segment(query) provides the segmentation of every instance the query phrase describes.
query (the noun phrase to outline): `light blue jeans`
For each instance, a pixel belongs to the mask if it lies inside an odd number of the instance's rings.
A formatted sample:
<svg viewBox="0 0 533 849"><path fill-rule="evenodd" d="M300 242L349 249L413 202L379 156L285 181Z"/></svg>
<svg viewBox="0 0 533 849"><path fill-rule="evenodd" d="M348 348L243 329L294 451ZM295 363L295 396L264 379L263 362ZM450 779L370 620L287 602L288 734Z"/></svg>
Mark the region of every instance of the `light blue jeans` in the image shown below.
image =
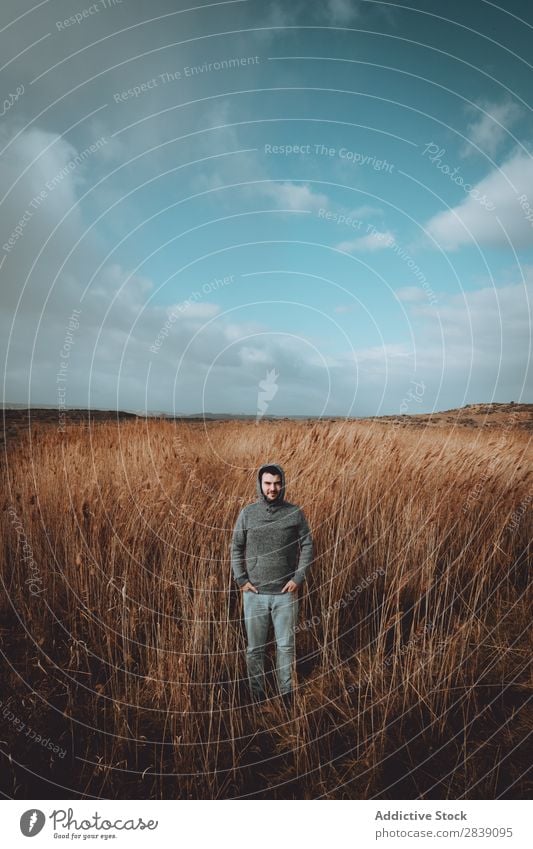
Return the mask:
<svg viewBox="0 0 533 849"><path fill-rule="evenodd" d="M292 692L292 683L295 655L295 632L298 610L298 592L277 594L257 593L245 591L243 595L244 618L248 644L246 657L250 687L253 698L261 699L265 697L264 678L264 660L269 625L272 620L276 644L276 675L280 694L284 695Z"/></svg>

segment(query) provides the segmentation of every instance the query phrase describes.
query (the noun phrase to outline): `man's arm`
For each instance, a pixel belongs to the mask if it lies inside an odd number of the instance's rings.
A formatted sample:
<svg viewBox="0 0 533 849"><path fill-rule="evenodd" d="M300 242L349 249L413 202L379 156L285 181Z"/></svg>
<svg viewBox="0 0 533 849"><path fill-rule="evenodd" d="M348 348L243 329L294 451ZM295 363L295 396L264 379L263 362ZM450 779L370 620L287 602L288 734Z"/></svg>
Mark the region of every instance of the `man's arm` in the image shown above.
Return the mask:
<svg viewBox="0 0 533 849"><path fill-rule="evenodd" d="M231 564L235 580L241 588L249 581L246 570L245 561L246 533L246 529L243 509L239 514L233 533L231 548Z"/></svg>
<svg viewBox="0 0 533 849"><path fill-rule="evenodd" d="M293 580L298 586L302 585L307 575L313 559L313 542L309 526L302 510L300 510L299 539L300 551L298 565L297 569L294 575Z"/></svg>

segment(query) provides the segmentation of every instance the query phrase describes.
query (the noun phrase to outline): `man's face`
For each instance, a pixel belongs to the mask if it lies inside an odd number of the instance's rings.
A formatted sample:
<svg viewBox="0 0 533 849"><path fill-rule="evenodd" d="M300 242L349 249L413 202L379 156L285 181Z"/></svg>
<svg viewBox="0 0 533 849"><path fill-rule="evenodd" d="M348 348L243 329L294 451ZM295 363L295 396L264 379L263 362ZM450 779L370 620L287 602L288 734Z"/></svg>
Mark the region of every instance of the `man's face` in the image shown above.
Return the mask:
<svg viewBox="0 0 533 849"><path fill-rule="evenodd" d="M274 501L279 497L281 490L281 476L268 473L264 473L261 480L262 491L268 501Z"/></svg>

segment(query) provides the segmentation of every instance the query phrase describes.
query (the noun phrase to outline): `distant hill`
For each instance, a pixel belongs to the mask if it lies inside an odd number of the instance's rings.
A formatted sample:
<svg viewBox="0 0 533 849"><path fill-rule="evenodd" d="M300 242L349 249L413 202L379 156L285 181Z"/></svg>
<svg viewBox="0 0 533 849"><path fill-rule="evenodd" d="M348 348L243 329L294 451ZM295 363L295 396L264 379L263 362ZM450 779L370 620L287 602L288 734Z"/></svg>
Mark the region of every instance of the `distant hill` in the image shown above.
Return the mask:
<svg viewBox="0 0 533 849"><path fill-rule="evenodd" d="M350 420L406 427L434 427L513 428L533 430L533 404L510 403L470 404L462 407L427 414L419 413L365 417L350 417ZM209 422L236 420L254 421L257 417L251 414L201 413L174 415L163 412L154 412L76 408L67 408L62 414L67 425L95 423L105 421L155 419L161 418L170 421ZM31 423L59 425L58 408L49 404L39 407L28 407L22 404L6 404L3 408L3 425L0 429L0 443ZM259 420L264 424L279 424L285 421L344 421L346 417L278 416L265 416Z"/></svg>
<svg viewBox="0 0 533 849"><path fill-rule="evenodd" d="M510 403L504 403L470 404L460 408L455 408L429 414L410 414L391 416L368 417L363 420L385 423L393 422L400 423L404 426L424 427L433 426L457 426L464 427L515 428L533 430L533 404Z"/></svg>

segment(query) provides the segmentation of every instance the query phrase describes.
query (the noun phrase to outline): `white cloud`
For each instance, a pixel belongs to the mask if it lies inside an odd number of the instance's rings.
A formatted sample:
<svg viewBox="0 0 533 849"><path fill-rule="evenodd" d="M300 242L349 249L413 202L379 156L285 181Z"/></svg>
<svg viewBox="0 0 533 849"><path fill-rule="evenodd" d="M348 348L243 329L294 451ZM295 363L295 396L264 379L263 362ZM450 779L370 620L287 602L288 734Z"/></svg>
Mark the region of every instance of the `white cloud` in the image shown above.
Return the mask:
<svg viewBox="0 0 533 849"><path fill-rule="evenodd" d="M395 293L399 300L406 302L417 302L424 301L427 297L427 295L421 287L411 286L407 286L396 290Z"/></svg>
<svg viewBox="0 0 533 849"><path fill-rule="evenodd" d="M373 252L388 248L395 243L395 238L391 231L384 231L384 232L373 230L367 235L351 240L340 242L335 247L339 250L350 252Z"/></svg>
<svg viewBox="0 0 533 849"><path fill-rule="evenodd" d="M9 252L10 258L26 250L22 245L30 240L35 244L42 243L59 220L76 203L76 186L83 184L83 164L75 167L63 176L63 171L73 162L77 152L75 148L58 134L31 127L20 134L17 140L9 146L0 159L0 193L2 197L6 196L2 204L2 215L6 239L22 215L27 209L31 217L23 236ZM0 133L0 146L4 147L12 135L5 124ZM66 226L79 223L79 209L73 208ZM40 198L40 202L35 207L35 198ZM47 182L52 187L47 189Z"/></svg>
<svg viewBox="0 0 533 849"><path fill-rule="evenodd" d="M391 363L391 360L403 359L408 359L413 356L413 352L406 346L402 344L388 343L355 350L353 359L357 362L360 371L383 376L398 368L398 363ZM403 364L399 364L399 368L404 371L405 367Z"/></svg>
<svg viewBox="0 0 533 849"><path fill-rule="evenodd" d="M91 286L90 292L92 296L102 296L111 301L115 295L121 297L120 293L123 287L127 287L130 298L135 292L135 300L138 305L154 288L153 282L148 278L138 274L128 277L128 272L118 263L112 263L104 267Z"/></svg>
<svg viewBox="0 0 533 849"><path fill-rule="evenodd" d="M442 369L445 382L449 385L452 398L452 386L459 394L468 384L470 393L475 392L475 397L487 400L524 400L532 394L531 376L526 383L528 363L531 359L532 333L533 267L523 268L525 281L497 288L488 287L446 297L441 292L438 311L424 304L414 304L411 309L411 315L417 328L417 360L428 375Z"/></svg>
<svg viewBox="0 0 533 849"><path fill-rule="evenodd" d="M438 310L426 307L415 286L398 289L398 297L407 302L416 330L414 348L386 341L383 347L359 349L354 357L331 352L327 344L313 347L304 339L288 340L274 328L221 315L214 294L181 310L158 354L150 354L149 348L168 319L169 305L153 304L154 281L116 261L101 268L83 303L68 373L67 404L85 405L89 400L103 406L144 407L146 387L150 408L190 411L202 409L256 412L258 380L264 377L265 366L281 374L275 412L320 413L330 391L327 411L342 414L349 407L355 375L360 376L355 413L375 413L382 394L389 409L395 387L407 385L414 366L412 353L416 354L418 367L435 382L443 369L451 390L438 406L452 406L465 383L472 358L471 385L490 399L500 369L500 385L517 400L524 369L530 357L529 336L530 308L521 285L477 292L442 300ZM23 298L11 340L6 399L14 401L26 399L31 365L33 401L53 404L57 396L56 377L67 320L104 252L94 236L87 237L87 224L79 207L70 213L42 256ZM15 177L52 142L51 146L20 180L3 208L8 233L46 180L58 173L77 153L71 145L54 134L34 129L22 135L0 164L0 189L6 192ZM0 316L0 339L7 339L14 306L29 267L56 222L74 205L85 185L83 166L74 174L67 174L37 211L4 264L3 312ZM308 183L263 183L269 201L288 209L328 207L327 197L313 192ZM350 250L381 250L395 242L392 232L377 232L344 244ZM522 191L532 184L526 159L517 157L505 166ZM84 239L56 281L53 293L40 320L40 312L63 259L84 233ZM197 279L180 290L180 297L199 288ZM435 344L441 333L437 317L441 319L445 345ZM151 361L150 384L145 386ZM175 377L177 396L172 397ZM33 339L37 341L31 362ZM533 277L528 275L528 293Z"/></svg>
<svg viewBox="0 0 533 849"><path fill-rule="evenodd" d="M87 269L92 267L101 243L94 232L87 232L78 198L86 188L86 175L99 153L71 168L79 151L58 134L34 127L20 133L16 141L7 148L0 161L0 197L4 197L1 207L4 234L2 244L8 243L23 215L28 219L20 235L4 254L2 273L7 282L2 288L2 309L11 322L20 295L19 317L34 316L40 312L48 296L50 308L56 307L59 314L68 315L81 291L72 281L87 280ZM0 132L0 145L13 138L15 128L6 121ZM72 255L67 259L69 252L75 247ZM33 337L26 331L27 340Z"/></svg>
<svg viewBox="0 0 533 849"><path fill-rule="evenodd" d="M476 401L525 401L532 397L533 383L528 373L532 344L533 267L525 267L525 280L496 288L488 287L452 295L440 294L438 310L426 303L424 293L419 300L415 287L406 287L401 291L411 319L412 345L386 341L382 344L358 349L353 353L338 357L330 369L343 368L347 375L357 366L362 397L371 398L371 387L385 395L384 408L393 411L396 397L398 406L413 379L424 383L425 389L422 403L417 407L413 404L410 412L434 409L445 409Z"/></svg>
<svg viewBox="0 0 533 849"><path fill-rule="evenodd" d="M343 305L339 305L334 308L334 312L338 314L347 314L352 312L356 310L356 306L353 304L347 304Z"/></svg>
<svg viewBox="0 0 533 849"><path fill-rule="evenodd" d="M291 0L289 3L274 2L264 6L267 10L265 19L265 26L289 26L298 21L309 19L323 22L332 25L348 25L359 17L361 10L361 0L323 0L319 3L311 3L304 0Z"/></svg>
<svg viewBox="0 0 533 849"><path fill-rule="evenodd" d="M383 215L383 210L379 208L368 205L361 205L363 206L357 207L350 212L350 217L357 218L364 218L368 217L372 215Z"/></svg>
<svg viewBox="0 0 533 849"><path fill-rule="evenodd" d="M241 362L244 367L249 367L250 365L263 364L270 364L270 356L268 351L260 349L260 348L248 345L242 345L239 350L239 354Z"/></svg>
<svg viewBox="0 0 533 849"><path fill-rule="evenodd" d="M516 248L533 245L533 222L528 220L526 216L527 210L521 206L520 199L523 195L533 209L533 157L522 152L515 152L501 167L494 170L473 187L471 193L458 205L452 209L438 213L426 223L425 228L444 250L455 250L463 245L477 243L492 246L509 245L509 240ZM484 197L495 206L494 210L487 209L478 199ZM475 190L477 196L471 196Z"/></svg>
<svg viewBox="0 0 533 849"><path fill-rule="evenodd" d="M271 174L265 166L265 158L254 151L250 151L237 157L229 156L204 163L201 172L194 180L195 188L200 191L216 190L226 185L241 185L240 192L255 203L260 197L272 201L281 209L317 211L331 203L325 194L314 192L308 183L297 183L289 181L277 182L271 179ZM198 156L208 156L213 153L213 139L216 138L217 147L226 151L242 150L250 146L240 138L239 128L232 126L231 104L227 100L216 103L207 109L205 114L210 126L217 127L216 134L208 134L197 142ZM218 207L234 194L217 193L214 201Z"/></svg>
<svg viewBox="0 0 533 849"><path fill-rule="evenodd" d="M360 3L356 0L328 0L324 5L324 15L331 23L343 25L351 23L359 16L360 8Z"/></svg>
<svg viewBox="0 0 533 849"><path fill-rule="evenodd" d="M478 105L483 114L476 110L477 119L468 124L466 133L471 143L464 146L461 155L466 156L479 153L478 148L492 159L510 136L508 131L516 124L523 114L522 108L515 101L507 100L499 103L481 101Z"/></svg>
<svg viewBox="0 0 533 849"><path fill-rule="evenodd" d="M309 185L289 182L280 183L272 182L260 186L259 189L263 195L272 199L282 208L294 210L307 210L316 211L328 205L329 201L328 197L323 194L313 192Z"/></svg>
<svg viewBox="0 0 533 849"><path fill-rule="evenodd" d="M399 405L413 378L425 385L423 401L418 408L413 405L409 412L434 409L445 409L476 401L527 401L531 396L533 384L528 372L532 346L531 307L533 300L533 267L524 268L526 281L496 288L487 287L464 293L440 296L438 310L423 302L407 297L409 314L411 319L412 345L386 341L382 344L358 349L353 353L337 358L337 367L343 368L347 374L357 366L363 396L370 397L371 386L384 393L386 409L394 411L395 396Z"/></svg>
<svg viewBox="0 0 533 849"><path fill-rule="evenodd" d="M500 287L487 287L442 298L438 311L426 304L414 307L414 314L425 317L431 325L441 324L446 335L459 339L470 348L484 354L496 354L499 338L507 339L509 345L513 340L524 342L528 341L531 328L531 307L533 300L533 268L523 270L528 273L524 282Z"/></svg>
<svg viewBox="0 0 533 849"><path fill-rule="evenodd" d="M188 319L206 319L211 318L220 313L221 308L218 304L207 302L196 302L193 300L187 301L187 300L168 307L168 313L178 317L183 316Z"/></svg>

